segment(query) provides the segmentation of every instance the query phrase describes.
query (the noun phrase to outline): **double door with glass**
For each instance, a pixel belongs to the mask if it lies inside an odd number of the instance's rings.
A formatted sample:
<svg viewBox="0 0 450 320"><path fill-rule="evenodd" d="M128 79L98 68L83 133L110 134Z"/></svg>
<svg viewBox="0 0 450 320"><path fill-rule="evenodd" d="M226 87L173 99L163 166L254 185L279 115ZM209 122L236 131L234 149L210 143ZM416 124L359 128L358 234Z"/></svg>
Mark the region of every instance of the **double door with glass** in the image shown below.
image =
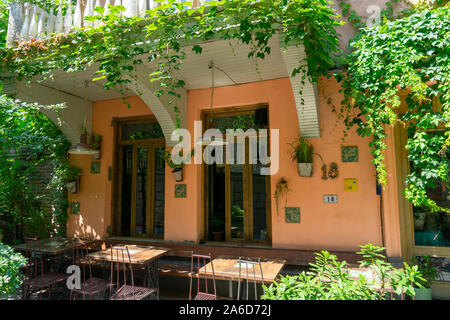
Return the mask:
<svg viewBox="0 0 450 320"><path fill-rule="evenodd" d="M165 170L164 153L165 147L160 141L142 143L138 142L122 145L120 147L120 167L118 193L119 197L118 201L119 215L119 234L125 236L156 238L162 238L164 234L164 202Z"/></svg>
<svg viewBox="0 0 450 320"><path fill-rule="evenodd" d="M270 207L270 177L261 173L262 165L259 157L254 161L249 161L249 137L243 139L245 148L240 157L245 157L244 161L238 161L237 150L243 146L236 141L231 152L235 153L233 163L215 163L205 165L206 174L205 189L206 211L206 240L210 241L249 242L260 242L265 243L270 242L270 228L271 224ZM219 129L223 132L228 128L246 130L250 128L259 128L255 122L254 111L240 116L221 116L214 117L214 121ZM224 155L230 147L229 143L222 145Z"/></svg>

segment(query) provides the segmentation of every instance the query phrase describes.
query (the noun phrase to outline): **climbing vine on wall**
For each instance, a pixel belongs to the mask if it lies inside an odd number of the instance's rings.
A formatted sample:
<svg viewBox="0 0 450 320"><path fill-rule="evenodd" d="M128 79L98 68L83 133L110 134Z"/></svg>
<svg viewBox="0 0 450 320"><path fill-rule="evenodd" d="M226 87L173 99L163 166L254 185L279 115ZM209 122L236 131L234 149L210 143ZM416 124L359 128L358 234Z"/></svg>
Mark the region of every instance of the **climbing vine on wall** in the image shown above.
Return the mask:
<svg viewBox="0 0 450 320"><path fill-rule="evenodd" d="M450 145L450 15L448 5L441 8L421 10L407 17L391 22L385 21L380 27L363 29L361 38L352 44L354 51L350 53L348 70L342 84L345 98L340 111L348 128L356 125L359 135L373 137L370 145L377 171L379 181L385 184L387 174L384 162L384 151L386 147L386 125L394 125L400 123L407 127L408 135L406 147L409 153L410 171L406 181L405 197L415 206L424 206L434 211L443 211L450 212L449 208L442 208L426 195L426 188L434 188L437 180L450 188L450 180L448 174L449 162L446 154ZM405 95L406 112L400 113L401 94Z"/></svg>

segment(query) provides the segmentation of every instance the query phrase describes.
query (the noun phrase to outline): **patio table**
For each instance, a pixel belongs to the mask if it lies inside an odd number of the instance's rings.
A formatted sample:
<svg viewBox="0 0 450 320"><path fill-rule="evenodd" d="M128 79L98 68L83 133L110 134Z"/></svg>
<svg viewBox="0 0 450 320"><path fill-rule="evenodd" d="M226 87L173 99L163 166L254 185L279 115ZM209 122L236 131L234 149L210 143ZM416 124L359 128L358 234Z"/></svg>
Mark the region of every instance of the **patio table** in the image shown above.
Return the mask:
<svg viewBox="0 0 450 320"><path fill-rule="evenodd" d="M56 237L52 238L39 239L39 249L42 254L49 257L50 267L51 270L56 270L51 266L56 264L59 266L55 269L59 272L66 273L67 262L63 256L66 253L72 253L74 243L75 244L84 244L88 245L92 244L96 241L92 239L84 239L61 237ZM17 245L13 246L16 250L21 251L26 251L26 243L22 243ZM72 257L68 260L72 261Z"/></svg>
<svg viewBox="0 0 450 320"><path fill-rule="evenodd" d="M72 254L74 244L86 244L88 246L96 242L92 239L66 238L68 237L55 237L53 238L49 238L39 239L39 250L43 256L47 256L48 258L50 271L62 273L67 273L67 266L72 264L72 256L67 260L64 259L64 254L68 253ZM17 245L13 246L16 250L24 252L27 250L26 243L22 243ZM64 295L66 294L65 288L60 288L59 294L60 293Z"/></svg>
<svg viewBox="0 0 450 320"><path fill-rule="evenodd" d="M229 280L229 297L232 298L232 281L239 281L239 258L230 256L220 256L212 260L214 271L214 278L220 280ZM261 259L261 264L263 275L264 284L268 284L273 283L284 266L285 266L286 260L266 259ZM259 271L259 267L256 267L256 274L254 277L253 273L249 273L248 278L245 269L245 267L241 266L241 280L245 280L254 281L255 277L257 283L263 283ZM207 276L212 278L212 272L211 263L209 263L199 269L199 273L206 274ZM241 257L244 259L249 259L247 258Z"/></svg>
<svg viewBox="0 0 450 320"><path fill-rule="evenodd" d="M67 252L72 251L73 245L75 243L82 243L87 245L91 244L95 242L95 240L89 239L77 239L61 237L57 237L53 238L39 239L39 248L42 253L47 255L56 256ZM26 247L25 243L14 245L14 248L20 251L26 251Z"/></svg>
<svg viewBox="0 0 450 320"><path fill-rule="evenodd" d="M115 245L115 247L123 247L127 246L129 251L131 263L138 265L145 266L147 274L147 281L146 285L151 288L159 288L158 265L158 259L172 249L150 246L128 245ZM111 249L100 250L102 251L93 252L87 255L88 258L105 262L111 262Z"/></svg>

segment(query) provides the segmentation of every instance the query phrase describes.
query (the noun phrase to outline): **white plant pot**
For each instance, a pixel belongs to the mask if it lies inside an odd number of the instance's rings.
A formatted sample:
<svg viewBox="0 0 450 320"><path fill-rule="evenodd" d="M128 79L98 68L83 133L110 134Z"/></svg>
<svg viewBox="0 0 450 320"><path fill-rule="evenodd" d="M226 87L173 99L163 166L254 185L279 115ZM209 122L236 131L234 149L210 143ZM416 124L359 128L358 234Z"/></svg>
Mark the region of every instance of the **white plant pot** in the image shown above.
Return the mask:
<svg viewBox="0 0 450 320"><path fill-rule="evenodd" d="M425 212L417 212L419 213L414 213L414 225L415 231L421 231L424 229L426 214Z"/></svg>
<svg viewBox="0 0 450 320"><path fill-rule="evenodd" d="M184 181L183 180L183 171L182 169L178 171L172 171L172 173L177 183L178 182Z"/></svg>
<svg viewBox="0 0 450 320"><path fill-rule="evenodd" d="M299 176L304 177L311 177L312 175L313 164L311 163L298 163L298 170Z"/></svg>
<svg viewBox="0 0 450 320"><path fill-rule="evenodd" d="M432 300L432 292L431 288L414 288L415 292L415 300Z"/></svg>

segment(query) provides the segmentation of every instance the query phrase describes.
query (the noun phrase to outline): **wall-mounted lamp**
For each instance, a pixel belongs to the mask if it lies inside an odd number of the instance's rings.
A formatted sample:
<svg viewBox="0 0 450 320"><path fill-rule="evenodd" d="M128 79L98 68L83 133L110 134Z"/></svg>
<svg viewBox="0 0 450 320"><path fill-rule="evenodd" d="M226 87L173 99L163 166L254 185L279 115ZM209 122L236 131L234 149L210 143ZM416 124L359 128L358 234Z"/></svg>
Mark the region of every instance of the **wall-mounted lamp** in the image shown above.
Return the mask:
<svg viewBox="0 0 450 320"><path fill-rule="evenodd" d="M87 135L85 134L81 134L80 137L80 142L77 144L71 147L68 152L69 154L82 155L91 155L95 161L100 159L100 150L97 148L87 143Z"/></svg>

